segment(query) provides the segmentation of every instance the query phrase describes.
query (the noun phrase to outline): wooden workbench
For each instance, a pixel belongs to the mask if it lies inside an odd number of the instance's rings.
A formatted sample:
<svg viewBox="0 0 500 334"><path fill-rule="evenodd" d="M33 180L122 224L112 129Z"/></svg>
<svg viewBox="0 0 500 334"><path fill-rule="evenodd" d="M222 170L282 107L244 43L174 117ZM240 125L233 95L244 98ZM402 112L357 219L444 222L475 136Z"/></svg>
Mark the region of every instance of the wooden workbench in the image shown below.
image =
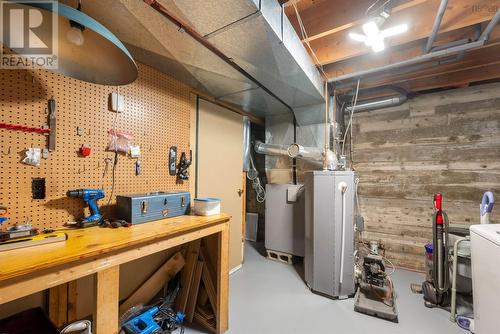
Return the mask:
<svg viewBox="0 0 500 334"><path fill-rule="evenodd" d="M198 239L212 235L218 235L217 264L217 333L226 332L228 325L228 276L229 216L224 214L206 217L194 216L181 216L133 226L129 228L120 228L116 229L95 227L75 230L65 230L68 236L68 241L14 250L0 252L0 305L10 301L90 275L95 275L96 289L94 316L94 334L113 334L118 332L119 266L124 263Z"/></svg>

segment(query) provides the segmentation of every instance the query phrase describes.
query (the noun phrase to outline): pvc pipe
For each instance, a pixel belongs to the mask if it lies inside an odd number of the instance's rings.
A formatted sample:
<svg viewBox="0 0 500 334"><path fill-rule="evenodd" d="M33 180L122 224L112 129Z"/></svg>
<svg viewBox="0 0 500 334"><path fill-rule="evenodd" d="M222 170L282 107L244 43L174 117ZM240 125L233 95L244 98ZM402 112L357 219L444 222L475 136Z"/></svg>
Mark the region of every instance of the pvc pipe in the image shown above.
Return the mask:
<svg viewBox="0 0 500 334"><path fill-rule="evenodd" d="M453 268L452 279L451 300L450 321L455 323L456 319L456 283L458 259L458 246L461 242L470 240L470 236L466 236L466 237L458 239L455 241L453 251Z"/></svg>

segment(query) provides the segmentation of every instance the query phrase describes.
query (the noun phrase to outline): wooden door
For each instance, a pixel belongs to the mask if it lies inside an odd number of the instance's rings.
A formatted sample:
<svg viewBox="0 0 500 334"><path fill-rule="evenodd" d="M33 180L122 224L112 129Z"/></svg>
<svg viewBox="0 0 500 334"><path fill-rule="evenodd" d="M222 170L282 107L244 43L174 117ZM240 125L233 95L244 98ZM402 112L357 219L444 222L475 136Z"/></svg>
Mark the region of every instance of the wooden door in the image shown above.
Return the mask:
<svg viewBox="0 0 500 334"><path fill-rule="evenodd" d="M242 217L244 188L242 179L243 129L242 116L224 108L200 98L198 102L197 133L197 197L213 197L222 199L221 210L231 215L230 229L229 266L230 270L241 265L243 259Z"/></svg>

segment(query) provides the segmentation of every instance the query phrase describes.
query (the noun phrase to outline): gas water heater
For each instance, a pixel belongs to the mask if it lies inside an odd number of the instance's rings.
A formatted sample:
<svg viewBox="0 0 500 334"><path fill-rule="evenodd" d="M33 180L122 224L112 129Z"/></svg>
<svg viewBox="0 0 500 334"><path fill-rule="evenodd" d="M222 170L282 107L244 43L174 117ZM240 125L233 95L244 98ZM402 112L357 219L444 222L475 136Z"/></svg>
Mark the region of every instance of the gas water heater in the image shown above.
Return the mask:
<svg viewBox="0 0 500 334"><path fill-rule="evenodd" d="M332 298L346 298L354 295L355 291L354 272L354 224L355 174L351 171L312 171L305 174L305 203L305 255L304 262L306 282L313 292Z"/></svg>

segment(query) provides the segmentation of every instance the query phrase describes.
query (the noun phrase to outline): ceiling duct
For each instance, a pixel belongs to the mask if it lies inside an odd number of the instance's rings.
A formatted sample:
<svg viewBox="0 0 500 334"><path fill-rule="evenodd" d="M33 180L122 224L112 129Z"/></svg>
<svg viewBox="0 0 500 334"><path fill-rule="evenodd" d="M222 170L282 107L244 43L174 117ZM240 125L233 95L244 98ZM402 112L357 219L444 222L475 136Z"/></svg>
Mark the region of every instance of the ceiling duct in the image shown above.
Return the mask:
<svg viewBox="0 0 500 334"><path fill-rule="evenodd" d="M289 114L291 109L303 110L312 105L323 103L322 83L318 72L277 0L163 0L145 2L136 0L102 0L85 2L84 11L110 29L122 40L136 60L158 69L202 92L238 106L251 114L261 117L280 114ZM230 64L187 33L184 28L167 19L150 5L151 2L157 3L181 20L198 33L206 41L222 52L224 56L246 72L252 79L242 74ZM307 117L308 122L323 122L322 108L316 107ZM60 0L65 3L72 4L72 0Z"/></svg>
<svg viewBox="0 0 500 334"><path fill-rule="evenodd" d="M277 0L195 0L189 1L179 0L159 1L179 16L185 18L190 26L200 33L205 39L228 57L258 82L269 90L294 111L308 109L310 110L307 120L308 124L324 122L323 108L308 108L312 106L316 106L324 102L323 84L318 71ZM232 102L239 104L243 93L232 95Z"/></svg>

